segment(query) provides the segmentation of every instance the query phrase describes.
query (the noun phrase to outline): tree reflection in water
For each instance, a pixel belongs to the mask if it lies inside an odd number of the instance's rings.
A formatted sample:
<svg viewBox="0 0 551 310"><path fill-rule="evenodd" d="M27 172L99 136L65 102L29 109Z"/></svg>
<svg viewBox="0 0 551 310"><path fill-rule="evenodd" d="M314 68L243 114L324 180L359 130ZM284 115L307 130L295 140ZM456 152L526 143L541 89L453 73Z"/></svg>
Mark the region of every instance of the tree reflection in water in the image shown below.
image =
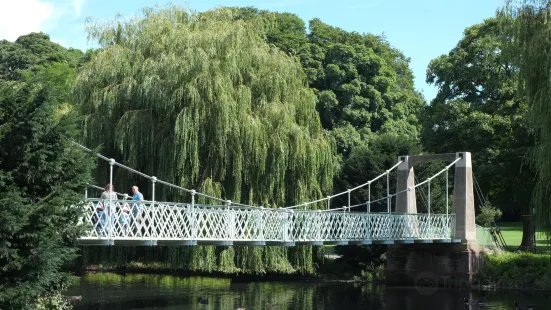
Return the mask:
<svg viewBox="0 0 551 310"><path fill-rule="evenodd" d="M407 310L411 309L444 310L466 309L462 298L486 300L495 306L485 309L514 309L513 300L529 301L533 304L550 304L548 298L542 294L525 295L508 292L476 293L465 290L451 290L437 289L429 292L410 288L385 287L380 285L334 282L326 283L307 281L270 281L240 282L225 278L195 277L183 277L163 275L141 274L122 275L111 273L90 273L83 276L79 283L69 289L68 295L82 296L82 300L76 305L75 309L195 309L200 310L271 309L302 309L306 310L323 309L394 309Z"/></svg>

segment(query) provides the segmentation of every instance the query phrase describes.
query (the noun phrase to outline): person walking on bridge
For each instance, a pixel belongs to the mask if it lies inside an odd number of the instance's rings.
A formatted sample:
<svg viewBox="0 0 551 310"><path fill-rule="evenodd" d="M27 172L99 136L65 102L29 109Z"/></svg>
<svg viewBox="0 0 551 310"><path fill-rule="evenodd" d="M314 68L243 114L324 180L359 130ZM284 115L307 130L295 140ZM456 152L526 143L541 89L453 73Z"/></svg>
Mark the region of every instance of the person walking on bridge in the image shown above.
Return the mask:
<svg viewBox="0 0 551 310"><path fill-rule="evenodd" d="M139 192L139 187L134 185L132 188L132 192L133 194L132 199L134 202L132 208L132 217L135 224L136 231L137 237L141 236L143 232L141 227L145 225L145 223L141 209L141 204L144 199L143 194Z"/></svg>
<svg viewBox="0 0 551 310"><path fill-rule="evenodd" d="M117 200L117 195L112 184L107 184L105 187L105 191L101 194L101 198L103 201L103 208L97 212L100 219L101 228L100 231L103 234L108 232L114 229L114 215L116 211L114 202L111 206L111 202Z"/></svg>

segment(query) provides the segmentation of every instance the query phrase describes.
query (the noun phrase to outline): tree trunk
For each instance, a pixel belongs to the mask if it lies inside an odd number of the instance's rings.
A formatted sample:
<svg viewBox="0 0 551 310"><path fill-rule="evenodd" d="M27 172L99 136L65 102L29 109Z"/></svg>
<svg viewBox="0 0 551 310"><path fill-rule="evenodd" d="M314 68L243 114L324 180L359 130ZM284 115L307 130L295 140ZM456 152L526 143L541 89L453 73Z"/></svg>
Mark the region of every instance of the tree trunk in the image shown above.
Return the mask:
<svg viewBox="0 0 551 310"><path fill-rule="evenodd" d="M531 252L535 252L535 223L533 215L523 215L522 218L523 228L523 232L522 241L519 250L524 251Z"/></svg>

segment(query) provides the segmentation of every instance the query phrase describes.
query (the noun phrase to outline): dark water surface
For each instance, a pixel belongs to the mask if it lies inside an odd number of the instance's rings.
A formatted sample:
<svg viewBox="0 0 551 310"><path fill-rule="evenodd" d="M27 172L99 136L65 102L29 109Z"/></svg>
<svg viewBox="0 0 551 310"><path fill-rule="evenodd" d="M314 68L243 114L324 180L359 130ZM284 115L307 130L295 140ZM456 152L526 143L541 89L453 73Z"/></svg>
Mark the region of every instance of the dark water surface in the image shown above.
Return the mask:
<svg viewBox="0 0 551 310"><path fill-rule="evenodd" d="M401 288L349 283L324 283L305 281L238 282L227 279L200 277L182 277L162 275L140 274L121 275L112 273L90 273L84 275L77 285L70 288L66 295L82 296L82 300L76 305L75 309L162 309L233 310L241 308L249 310L256 309L372 309L394 309L407 310L411 309L444 310L489 309L515 309L513 302L517 300L522 310L528 305L534 305L536 310L551 310L551 294L547 292L522 292L514 291L480 292L460 290ZM484 307L464 305L463 298L485 302Z"/></svg>

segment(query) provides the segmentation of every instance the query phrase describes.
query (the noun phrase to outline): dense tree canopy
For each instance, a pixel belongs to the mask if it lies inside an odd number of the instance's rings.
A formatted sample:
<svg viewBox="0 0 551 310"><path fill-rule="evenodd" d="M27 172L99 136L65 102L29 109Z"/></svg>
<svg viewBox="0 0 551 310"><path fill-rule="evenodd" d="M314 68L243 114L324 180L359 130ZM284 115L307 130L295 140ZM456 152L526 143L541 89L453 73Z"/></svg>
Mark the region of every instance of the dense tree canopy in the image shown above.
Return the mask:
<svg viewBox="0 0 551 310"><path fill-rule="evenodd" d="M73 67L77 66L82 58L83 54L80 50L67 49L49 40L49 36L43 33L32 33L19 37L15 42L11 42L4 40L0 40L0 79L15 80L22 78L22 72L33 69L35 65L46 65L53 62L66 63Z"/></svg>
<svg viewBox="0 0 551 310"><path fill-rule="evenodd" d="M82 191L89 180L93 162L72 146L72 141L78 134L75 109L68 103L75 71L74 63L69 62L70 52L51 42L42 34L31 34L19 38L16 44L4 41L0 44L2 72L0 76L0 214L0 297L0 309L21 309L32 306L43 292L61 288L67 284L68 274L62 271L61 267L75 258L77 250L74 246L79 232L76 225L80 211L76 204L82 199Z"/></svg>
<svg viewBox="0 0 551 310"><path fill-rule="evenodd" d="M237 17L248 20L260 17L263 21L266 41L299 58L308 79L309 86L317 92L317 107L323 127L331 131L337 142L338 152L346 158L354 146L365 145L374 133L386 133L408 137L418 138L419 122L417 116L423 102L421 95L413 88L413 75L409 67L409 60L401 52L394 48L381 36L346 31L326 24L317 18L309 21L309 32L306 32L305 24L297 15L262 11L252 8L237 8Z"/></svg>
<svg viewBox="0 0 551 310"><path fill-rule="evenodd" d="M424 111L422 136L424 145L429 153L455 152L467 150L473 153L473 171L483 191L493 204L508 212L514 211L518 215L523 207L525 212L529 211L531 191L534 183L533 171L525 158L532 143L526 119L527 105L516 93L516 77L518 73L518 67L510 56L503 51L506 37L497 18L491 18L465 29L464 36L450 52L431 61L427 71L427 82L436 85L438 89L437 96Z"/></svg>

